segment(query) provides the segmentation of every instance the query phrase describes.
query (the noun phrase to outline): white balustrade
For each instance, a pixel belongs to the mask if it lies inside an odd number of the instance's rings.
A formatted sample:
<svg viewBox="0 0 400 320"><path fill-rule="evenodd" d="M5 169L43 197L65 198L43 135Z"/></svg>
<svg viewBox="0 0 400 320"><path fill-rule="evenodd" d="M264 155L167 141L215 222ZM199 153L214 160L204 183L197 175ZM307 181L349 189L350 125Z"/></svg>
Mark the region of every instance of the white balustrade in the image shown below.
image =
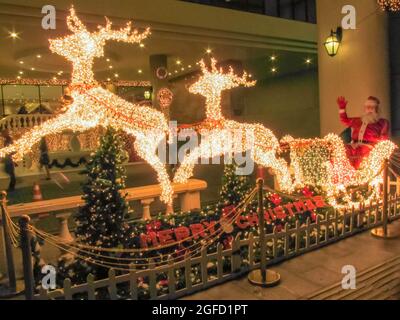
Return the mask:
<svg viewBox="0 0 400 320"><path fill-rule="evenodd" d="M60 220L60 224L59 235L68 242L73 239L68 228L68 217L77 209L85 203L80 196L68 197L42 201L12 205L8 207L8 212L12 218L17 218L23 215L28 215L38 219L47 217L51 214L55 214L56 218ZM201 208L201 202L200 191L207 189L207 184L204 180L190 179L186 184L173 184L175 198L179 196L180 200L181 211L186 212L195 209ZM159 185L150 185L148 186L138 187L126 189L122 193L127 195L126 201L130 202L139 201L143 208L142 218L145 220L151 220L150 210L150 206L161 194L161 190ZM166 213L171 214L171 208L166 208Z"/></svg>
<svg viewBox="0 0 400 320"><path fill-rule="evenodd" d="M10 130L14 130L18 129L25 128L27 129L32 128L48 120L53 117L53 115L45 114L25 114L21 115L15 114L17 115L11 115L7 116L0 120L0 130L8 129Z"/></svg>

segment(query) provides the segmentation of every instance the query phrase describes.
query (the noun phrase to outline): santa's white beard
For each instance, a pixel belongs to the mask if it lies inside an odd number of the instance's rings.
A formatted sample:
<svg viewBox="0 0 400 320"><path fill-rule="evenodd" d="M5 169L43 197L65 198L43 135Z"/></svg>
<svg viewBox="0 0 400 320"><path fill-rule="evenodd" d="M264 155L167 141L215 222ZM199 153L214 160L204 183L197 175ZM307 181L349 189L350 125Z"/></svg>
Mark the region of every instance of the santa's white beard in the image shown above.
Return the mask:
<svg viewBox="0 0 400 320"><path fill-rule="evenodd" d="M361 118L362 122L367 124L371 124L375 123L379 121L379 117L378 113L365 113Z"/></svg>

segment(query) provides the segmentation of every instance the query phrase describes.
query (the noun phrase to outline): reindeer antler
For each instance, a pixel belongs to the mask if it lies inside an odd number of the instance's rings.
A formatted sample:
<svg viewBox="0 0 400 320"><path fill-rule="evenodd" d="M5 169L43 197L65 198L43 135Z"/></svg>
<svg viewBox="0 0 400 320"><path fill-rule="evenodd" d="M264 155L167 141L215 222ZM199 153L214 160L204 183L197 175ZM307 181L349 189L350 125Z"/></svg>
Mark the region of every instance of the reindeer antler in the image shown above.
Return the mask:
<svg viewBox="0 0 400 320"><path fill-rule="evenodd" d="M242 76L240 77L235 74L233 69L230 65L229 70L229 75L234 83L238 86L242 85L242 86L246 87L250 87L254 86L257 82L256 80L250 81L248 80L249 76L249 74L245 71L244 71Z"/></svg>
<svg viewBox="0 0 400 320"><path fill-rule="evenodd" d="M99 30L96 35L104 40L111 40L122 41L128 43L140 43L150 35L150 28L146 28L144 32L140 33L137 29L132 30L132 23L128 22L125 28L121 28L120 30L112 30L112 22L105 16L106 22L106 27L98 26Z"/></svg>
<svg viewBox="0 0 400 320"><path fill-rule="evenodd" d="M211 69L209 69L206 65L205 61L202 59L199 63L201 70L204 75L209 74L218 74L224 77L228 80L230 80L233 85L232 87L240 86L241 85L246 87L250 87L254 86L257 82L256 80L251 81L249 80L250 76L249 75L245 70L240 78L237 74L236 75L232 66L229 66L229 72L224 72L222 67L221 66L218 70L217 65L218 61L214 58L211 58Z"/></svg>
<svg viewBox="0 0 400 320"><path fill-rule="evenodd" d="M81 31L85 31L86 29L85 25L82 22L77 16L75 11L74 6L71 6L70 10L70 14L71 15L67 16L67 26L69 30L75 33L77 33Z"/></svg>

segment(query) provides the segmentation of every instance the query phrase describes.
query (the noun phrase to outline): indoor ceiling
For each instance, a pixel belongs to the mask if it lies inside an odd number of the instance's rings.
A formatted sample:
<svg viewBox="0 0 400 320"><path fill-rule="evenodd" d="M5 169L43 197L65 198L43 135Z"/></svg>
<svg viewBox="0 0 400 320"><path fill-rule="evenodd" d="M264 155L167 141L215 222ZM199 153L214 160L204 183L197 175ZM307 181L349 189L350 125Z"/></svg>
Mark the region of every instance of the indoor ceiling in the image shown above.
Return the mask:
<svg viewBox="0 0 400 320"><path fill-rule="evenodd" d="M316 55L306 53L272 50L272 49L241 47L201 41L177 40L169 39L164 35L155 31L148 40L144 41L143 46L111 42L106 45L106 57L96 60L94 68L97 80L116 79L116 74L119 80L150 80L149 55L167 54L170 78L180 77L192 73L197 68L196 62L205 57L213 56L220 61L231 60L241 60L247 70L257 79L263 79L275 76L299 72L311 68L315 68L317 64ZM40 27L25 23L23 19L17 19L13 21L0 22L0 78L22 78L51 79L55 76L59 79L68 79L71 67L69 63L61 57L51 53L48 47L48 39L58 37L69 33L64 24L59 22L56 30L45 30ZM276 57L275 61L270 60L272 56Z"/></svg>

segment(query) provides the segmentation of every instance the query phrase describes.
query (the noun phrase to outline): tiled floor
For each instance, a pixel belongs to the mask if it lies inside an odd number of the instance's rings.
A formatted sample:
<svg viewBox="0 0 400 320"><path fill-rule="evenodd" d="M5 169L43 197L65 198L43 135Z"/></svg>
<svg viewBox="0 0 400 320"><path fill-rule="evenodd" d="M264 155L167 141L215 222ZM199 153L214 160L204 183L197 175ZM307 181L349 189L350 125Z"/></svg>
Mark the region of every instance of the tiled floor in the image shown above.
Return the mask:
<svg viewBox="0 0 400 320"><path fill-rule="evenodd" d="M190 300L222 300L226 299L239 300L251 299L280 300L300 299L317 291L341 281L344 275L341 272L343 266L348 265L353 265L359 273L392 258L400 255L400 239L390 240L384 240L373 238L368 231L361 234L341 241L329 246L282 263L272 268L281 274L281 282L276 288L261 288L252 286L248 281L246 276L241 278L195 294L184 298ZM396 222L393 227L400 228L400 222Z"/></svg>

